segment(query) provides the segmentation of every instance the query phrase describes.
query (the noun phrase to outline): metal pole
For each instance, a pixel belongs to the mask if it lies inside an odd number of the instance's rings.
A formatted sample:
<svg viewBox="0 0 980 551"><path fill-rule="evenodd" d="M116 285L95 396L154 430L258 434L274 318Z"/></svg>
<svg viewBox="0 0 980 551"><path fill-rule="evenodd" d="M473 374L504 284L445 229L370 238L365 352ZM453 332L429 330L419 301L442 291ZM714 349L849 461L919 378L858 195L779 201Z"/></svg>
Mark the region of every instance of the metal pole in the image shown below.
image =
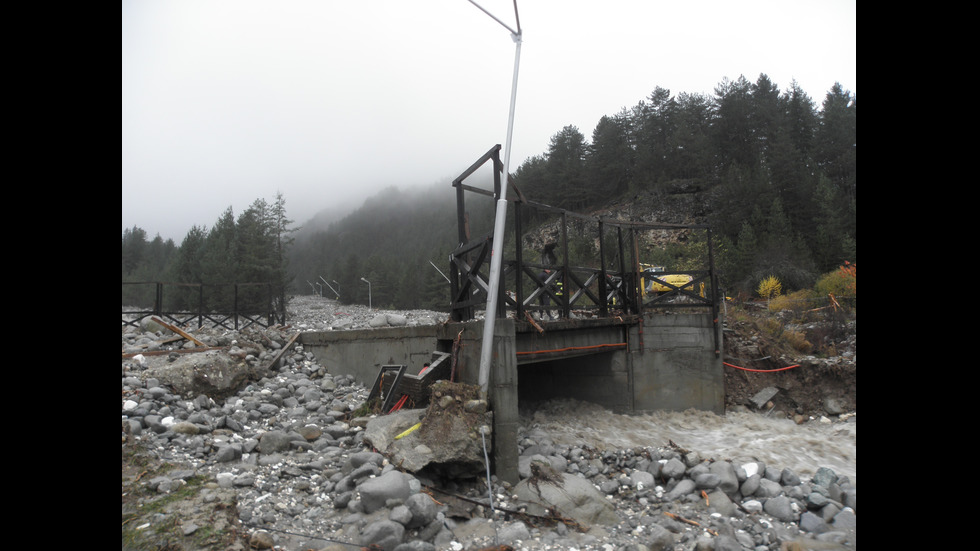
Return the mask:
<svg viewBox="0 0 980 551"><path fill-rule="evenodd" d="M371 293L371 282L362 277L361 280L368 284L369 288L369 309L373 309Z"/></svg>
<svg viewBox="0 0 980 551"><path fill-rule="evenodd" d="M509 180L509 170L519 68L522 39L522 33L518 22L518 32L512 32L512 38L516 44L515 57L507 132L504 166L504 181L497 203L496 218L492 245L488 295L485 317L483 337L481 347L481 357L479 375L479 384L483 393L487 393L492 352L502 260L507 206L506 197ZM515 15L517 10L515 1Z"/></svg>
<svg viewBox="0 0 980 551"><path fill-rule="evenodd" d="M339 300L339 292L330 285L322 276L318 276L334 293ZM339 289L339 283L337 283L334 279L334 283L337 284L337 285ZM322 293L321 291L321 295L322 297Z"/></svg>
<svg viewBox="0 0 980 551"><path fill-rule="evenodd" d="M447 282L451 283L451 281L448 276L446 276L430 259L430 264L438 271Z"/></svg>

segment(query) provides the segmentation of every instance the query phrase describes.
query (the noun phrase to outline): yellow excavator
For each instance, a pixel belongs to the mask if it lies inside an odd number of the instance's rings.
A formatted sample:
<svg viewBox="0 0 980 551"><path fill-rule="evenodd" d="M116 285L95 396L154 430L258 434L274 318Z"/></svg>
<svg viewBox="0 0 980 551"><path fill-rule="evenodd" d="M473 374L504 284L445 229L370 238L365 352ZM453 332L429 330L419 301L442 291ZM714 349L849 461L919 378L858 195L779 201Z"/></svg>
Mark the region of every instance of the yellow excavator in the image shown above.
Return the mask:
<svg viewBox="0 0 980 551"><path fill-rule="evenodd" d="M660 282L665 282L678 288L682 288L693 280L692 276L685 274L675 274L663 275L666 271L665 267L641 263L641 288L644 301L648 296L655 297L667 292L675 290L673 288ZM699 291L702 297L704 296L703 283ZM696 292L694 288L685 288L686 291Z"/></svg>

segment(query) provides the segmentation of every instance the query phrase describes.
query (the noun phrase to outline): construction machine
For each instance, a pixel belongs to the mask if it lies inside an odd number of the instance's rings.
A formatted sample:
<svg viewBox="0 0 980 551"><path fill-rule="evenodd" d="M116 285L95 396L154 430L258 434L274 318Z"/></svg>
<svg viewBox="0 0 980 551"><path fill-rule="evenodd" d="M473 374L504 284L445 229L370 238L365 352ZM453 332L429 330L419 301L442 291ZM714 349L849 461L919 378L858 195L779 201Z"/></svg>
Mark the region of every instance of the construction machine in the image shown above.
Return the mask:
<svg viewBox="0 0 980 551"><path fill-rule="evenodd" d="M666 270L664 266L658 266L641 263L641 289L644 300L648 297L655 297L668 292L676 290L672 287L682 288L693 280L692 276L685 274L665 274ZM697 292L692 288L686 289L686 291ZM703 297L703 285L699 292ZM668 283L670 286L663 284Z"/></svg>

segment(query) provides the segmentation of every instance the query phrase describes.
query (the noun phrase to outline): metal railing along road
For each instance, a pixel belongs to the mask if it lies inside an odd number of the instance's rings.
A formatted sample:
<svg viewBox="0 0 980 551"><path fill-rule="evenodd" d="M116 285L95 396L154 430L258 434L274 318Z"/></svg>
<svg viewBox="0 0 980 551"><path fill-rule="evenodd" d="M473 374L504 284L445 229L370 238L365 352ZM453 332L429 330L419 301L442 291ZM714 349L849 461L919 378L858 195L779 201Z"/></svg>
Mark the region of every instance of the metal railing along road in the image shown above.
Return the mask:
<svg viewBox="0 0 980 551"><path fill-rule="evenodd" d="M189 283L146 282L122 282L122 325L138 327L144 318L155 316L174 325L203 327L208 323L231 330L238 330L254 325L266 327L285 323L285 311L280 297L276 297L272 283L193 284Z"/></svg>

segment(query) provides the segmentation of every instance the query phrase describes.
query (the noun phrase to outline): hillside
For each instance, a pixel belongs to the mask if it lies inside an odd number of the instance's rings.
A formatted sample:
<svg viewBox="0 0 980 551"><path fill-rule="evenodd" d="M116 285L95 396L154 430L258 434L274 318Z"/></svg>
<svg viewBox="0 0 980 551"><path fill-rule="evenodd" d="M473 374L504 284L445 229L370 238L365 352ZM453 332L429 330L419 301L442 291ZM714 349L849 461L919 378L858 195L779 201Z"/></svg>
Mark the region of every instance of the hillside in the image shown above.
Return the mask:
<svg viewBox="0 0 980 551"><path fill-rule="evenodd" d="M751 302L726 302L726 360L736 367L726 368L726 405L757 407L751 400L764 390L776 389L770 404L761 404L777 414L788 416L815 416L856 410L856 317L854 313L830 312L801 307L798 311L767 312L764 306ZM321 226L318 238L309 233L301 243L324 242L336 235L344 238L331 241L337 246L333 256L345 259L357 251L341 246L346 242L371 243L386 241L371 247L382 250L393 266L415 266L434 283L437 294L449 291L429 264L428 259L439 260L440 254L429 254L433 249L447 252L455 237L455 190L448 184L427 189L407 192L391 190L366 202L364 207L326 229ZM657 191L647 191L620 198L583 214L598 217L657 223L685 225L711 225L713 210L719 199L719 191L693 180L677 180ZM646 251L682 248L691 236L688 231L671 232L647 231L641 237L641 248ZM546 221L526 232L525 244L531 251L559 234L557 221ZM491 212L484 209L473 221L474 234L486 231L492 221ZM374 286L374 305L385 304L378 297L378 279L368 276ZM356 279L353 286L363 293L367 285L356 286ZM308 288L298 294L309 294Z"/></svg>

